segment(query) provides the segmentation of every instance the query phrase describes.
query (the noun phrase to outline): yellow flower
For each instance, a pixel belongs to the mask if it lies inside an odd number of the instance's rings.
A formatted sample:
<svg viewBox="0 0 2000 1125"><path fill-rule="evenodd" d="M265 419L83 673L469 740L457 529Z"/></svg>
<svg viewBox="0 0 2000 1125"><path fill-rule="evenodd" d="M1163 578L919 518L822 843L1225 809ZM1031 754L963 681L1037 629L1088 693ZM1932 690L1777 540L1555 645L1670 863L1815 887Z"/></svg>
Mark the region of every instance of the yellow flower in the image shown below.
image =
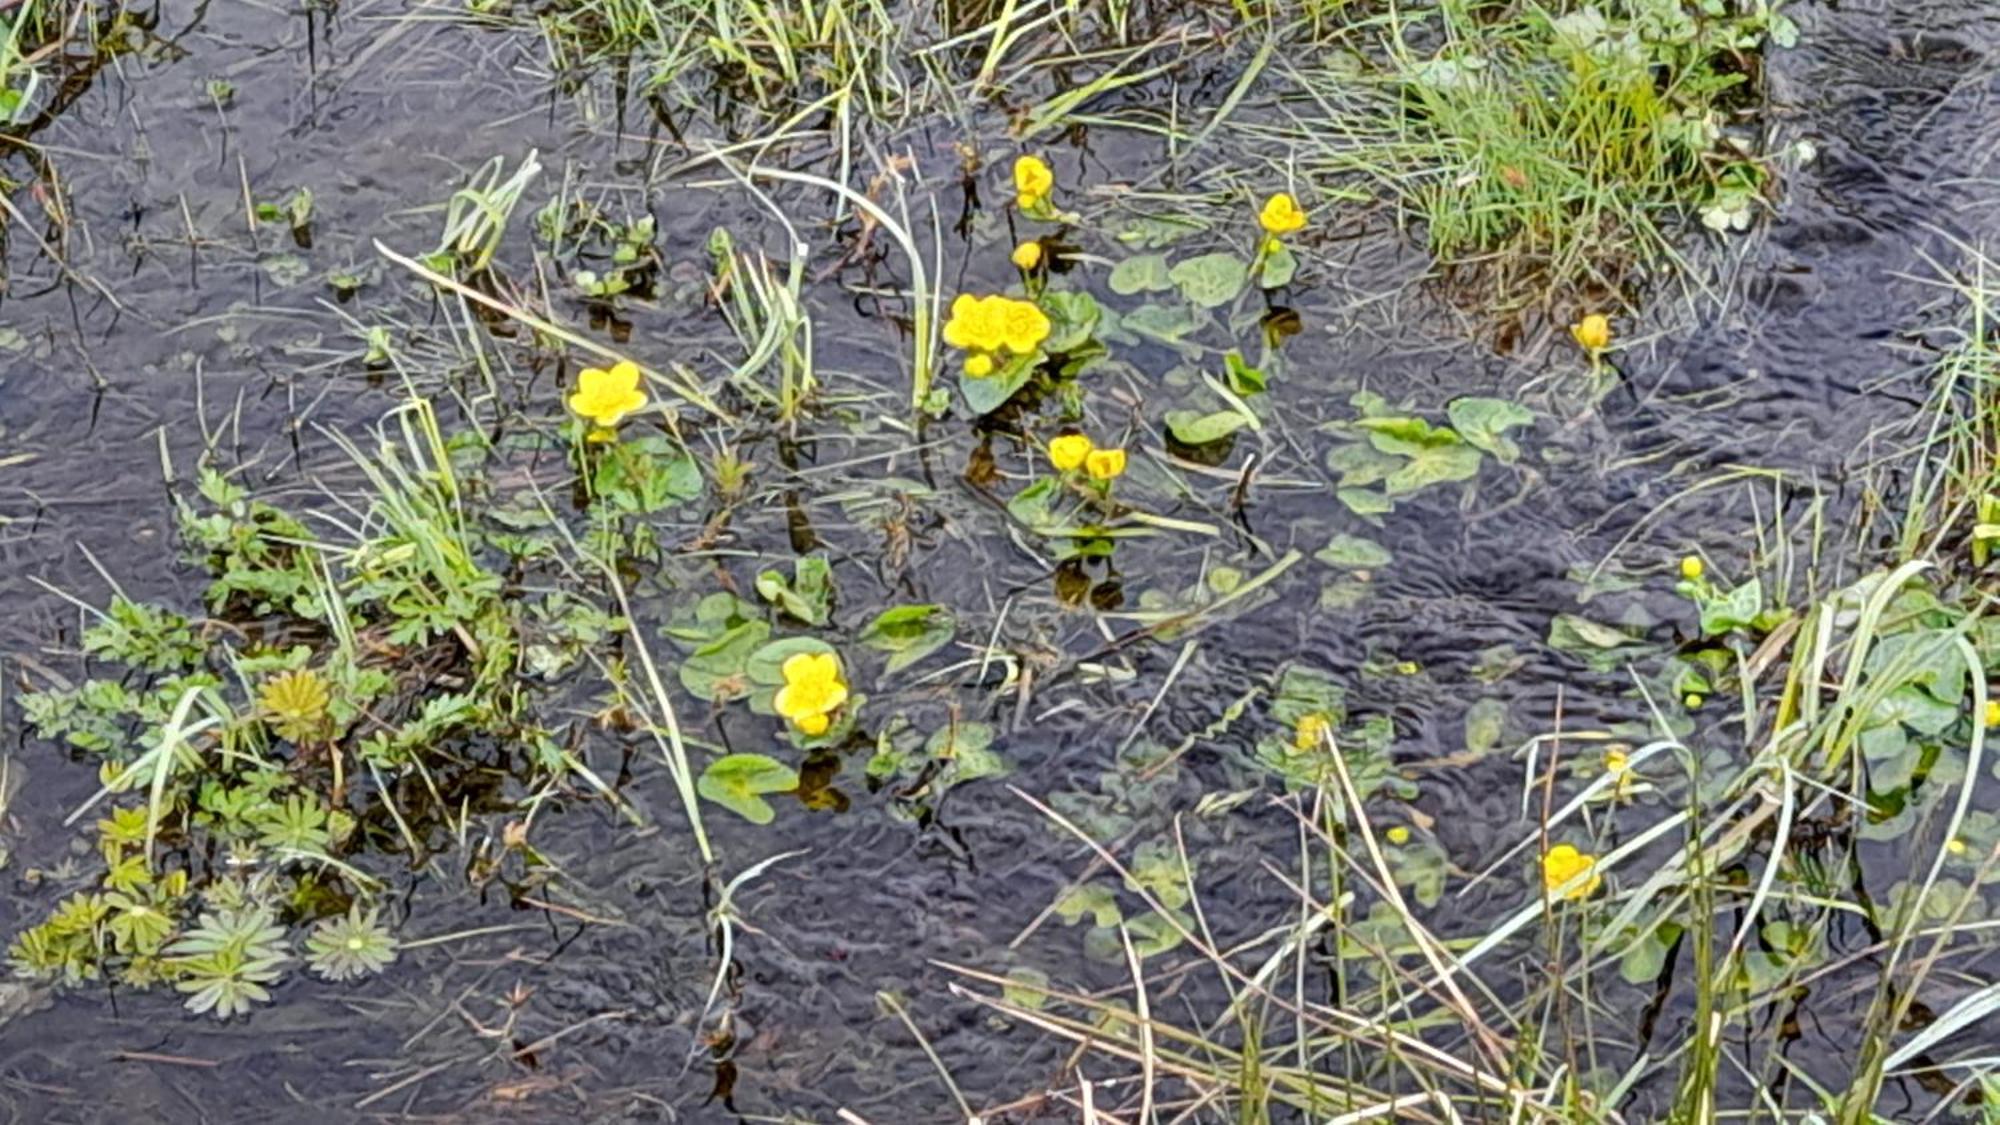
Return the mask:
<svg viewBox="0 0 2000 1125"><path fill-rule="evenodd" d="M824 733L829 724L829 718L848 698L848 688L842 679L839 659L834 653L795 653L786 659L780 669L785 682L774 696L773 706L778 714L794 723L803 734L814 735Z"/></svg>
<svg viewBox="0 0 2000 1125"><path fill-rule="evenodd" d="M1267 197L1259 215L1259 222L1262 228L1271 235L1281 235L1298 231L1306 226L1307 216L1290 193L1280 192Z"/></svg>
<svg viewBox="0 0 2000 1125"><path fill-rule="evenodd" d="M1605 771L1615 777L1625 774L1630 771L1629 756L1623 749L1610 749L1603 754L1602 761Z"/></svg>
<svg viewBox="0 0 2000 1125"><path fill-rule="evenodd" d="M1032 208L1046 200L1054 186L1054 175L1049 166L1037 156L1025 155L1017 159L1013 167L1013 175L1019 207Z"/></svg>
<svg viewBox="0 0 2000 1125"><path fill-rule="evenodd" d="M299 669L287 672L265 682L259 689L259 704L272 727L280 736L296 742L314 737L319 733L331 701L331 688L318 673L309 669Z"/></svg>
<svg viewBox="0 0 2000 1125"><path fill-rule="evenodd" d="M1059 471L1070 472L1082 467L1094 450L1092 440L1084 434L1067 434L1052 438L1048 444L1047 453L1052 465Z"/></svg>
<svg viewBox="0 0 2000 1125"><path fill-rule="evenodd" d="M1705 697L1697 693L1691 692L1685 695L1683 701L1685 708L1689 710L1694 710L1700 708L1705 701Z"/></svg>
<svg viewBox="0 0 2000 1125"><path fill-rule="evenodd" d="M1026 355L1035 351L1051 332L1051 322L1038 306L1029 301L995 297L994 301L1002 302L996 315L1000 343L1016 354Z"/></svg>
<svg viewBox="0 0 2000 1125"><path fill-rule="evenodd" d="M1947 852L1955 856L1963 856L1969 851L1969 847L1963 839L1955 837L1949 840L1946 845Z"/></svg>
<svg viewBox="0 0 2000 1125"><path fill-rule="evenodd" d="M1040 241L1028 241L1017 246L1011 256L1013 264L1023 271L1032 271L1042 263L1045 254Z"/></svg>
<svg viewBox="0 0 2000 1125"><path fill-rule="evenodd" d="M1096 481L1109 481L1121 475L1126 468L1127 454L1121 447L1112 449L1094 449L1085 458L1085 468L1088 475Z"/></svg>
<svg viewBox="0 0 2000 1125"><path fill-rule="evenodd" d="M1300 717L1295 724L1293 742L1294 749L1300 752L1310 751L1319 747L1325 735L1330 731L1331 723L1323 713L1311 712Z"/></svg>
<svg viewBox="0 0 2000 1125"><path fill-rule="evenodd" d="M1385 836L1392 845L1400 846L1406 844L1412 836L1407 826L1397 825L1387 829Z"/></svg>
<svg viewBox="0 0 2000 1125"><path fill-rule="evenodd" d="M1702 559L1697 556L1691 555L1681 558L1679 565L1679 570L1682 577L1691 581L1700 579L1705 572L1705 565Z"/></svg>
<svg viewBox="0 0 2000 1125"><path fill-rule="evenodd" d="M993 359L985 353L973 353L965 359L963 367L965 375L974 378L983 378L992 374L995 366Z"/></svg>
<svg viewBox="0 0 2000 1125"><path fill-rule="evenodd" d="M1568 844L1558 844L1545 854L1542 861L1545 891L1555 894L1567 883L1590 872L1590 877L1561 894L1567 899L1581 899L1593 893L1601 883L1601 876L1594 873L1596 859Z"/></svg>
<svg viewBox="0 0 2000 1125"><path fill-rule="evenodd" d="M1984 714L1984 725L1989 728L2000 727L2000 700L1993 700L1986 704Z"/></svg>
<svg viewBox="0 0 2000 1125"><path fill-rule="evenodd" d="M1579 346L1594 355L1603 351L1609 347L1612 339L1612 333L1609 318L1602 314L1591 314L1584 317L1570 329L1572 336Z"/></svg>
<svg viewBox="0 0 2000 1125"><path fill-rule="evenodd" d="M647 405L647 395L640 385L641 374L637 365L629 361L619 361L611 369L585 368L579 375L577 388L568 399L569 408L601 429L612 429L626 416Z"/></svg>

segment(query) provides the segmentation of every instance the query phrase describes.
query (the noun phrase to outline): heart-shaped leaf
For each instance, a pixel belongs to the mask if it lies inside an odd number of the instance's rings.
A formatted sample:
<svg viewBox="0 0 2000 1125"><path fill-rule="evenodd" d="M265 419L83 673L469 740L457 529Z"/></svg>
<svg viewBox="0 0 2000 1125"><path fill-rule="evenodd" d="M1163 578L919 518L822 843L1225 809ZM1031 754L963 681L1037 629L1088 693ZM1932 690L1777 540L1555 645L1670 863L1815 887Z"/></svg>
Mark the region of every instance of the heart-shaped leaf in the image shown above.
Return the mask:
<svg viewBox="0 0 2000 1125"><path fill-rule="evenodd" d="M894 673L920 660L948 644L955 637L956 620L949 610L939 605L911 605L893 607L882 612L861 631L859 641L866 646L889 654L885 672Z"/></svg>
<svg viewBox="0 0 2000 1125"><path fill-rule="evenodd" d="M1234 255L1218 252L1187 259L1174 265L1169 272L1170 278L1189 302L1204 308L1215 308L1228 304L1242 291L1248 275L1247 265Z"/></svg>
<svg viewBox="0 0 2000 1125"><path fill-rule="evenodd" d="M697 780L697 793L758 825L770 824L775 816L774 810L763 798L764 794L788 792L796 790L800 779L796 770L766 755L751 753L728 754L709 763Z"/></svg>

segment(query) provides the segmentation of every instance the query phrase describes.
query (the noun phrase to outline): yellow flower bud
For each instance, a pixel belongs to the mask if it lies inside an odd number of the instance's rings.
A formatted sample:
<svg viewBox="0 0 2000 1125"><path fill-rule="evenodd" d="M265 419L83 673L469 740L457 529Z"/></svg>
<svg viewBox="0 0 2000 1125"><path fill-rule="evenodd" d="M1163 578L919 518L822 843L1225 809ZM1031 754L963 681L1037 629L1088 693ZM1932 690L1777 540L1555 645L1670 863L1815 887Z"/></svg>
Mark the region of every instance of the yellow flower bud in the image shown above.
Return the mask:
<svg viewBox="0 0 2000 1125"><path fill-rule="evenodd" d="M2000 700L1992 700L1986 704L1983 718L1985 726L1989 728L2000 727Z"/></svg>
<svg viewBox="0 0 2000 1125"><path fill-rule="evenodd" d="M1127 462L1127 454L1121 447L1112 449L1096 449L1090 452L1085 460L1085 469L1090 477L1099 481L1109 481L1121 475L1125 470Z"/></svg>
<svg viewBox="0 0 2000 1125"><path fill-rule="evenodd" d="M1404 826L1398 825L1390 827L1386 832L1385 836L1391 844L1399 846L1406 844L1411 838L1410 830Z"/></svg>
<svg viewBox="0 0 2000 1125"><path fill-rule="evenodd" d="M1612 340L1612 333L1609 318L1602 314L1590 314L1571 327L1570 331L1577 344L1588 352L1595 354L1603 351L1609 347Z"/></svg>
<svg viewBox="0 0 2000 1125"><path fill-rule="evenodd" d="M995 365L993 359L988 355L981 353L974 353L967 356L964 362L963 369L966 375L973 378L985 378L993 373Z"/></svg>
<svg viewBox="0 0 2000 1125"><path fill-rule="evenodd" d="M1691 555L1681 558L1679 565L1679 570L1682 577L1690 581L1700 579L1705 572L1705 565L1702 559L1697 556Z"/></svg>
<svg viewBox="0 0 2000 1125"><path fill-rule="evenodd" d="M1034 271L1044 260L1044 251L1040 241L1028 241L1017 246L1011 256L1011 261L1022 271Z"/></svg>

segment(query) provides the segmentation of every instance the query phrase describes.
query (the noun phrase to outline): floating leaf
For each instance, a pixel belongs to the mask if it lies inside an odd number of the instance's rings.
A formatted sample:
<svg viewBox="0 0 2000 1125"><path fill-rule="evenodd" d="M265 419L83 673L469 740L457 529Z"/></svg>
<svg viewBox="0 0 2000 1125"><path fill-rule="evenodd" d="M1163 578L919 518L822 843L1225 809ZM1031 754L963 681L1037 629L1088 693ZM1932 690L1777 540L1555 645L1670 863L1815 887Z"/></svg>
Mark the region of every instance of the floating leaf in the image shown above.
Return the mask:
<svg viewBox="0 0 2000 1125"><path fill-rule="evenodd" d="M1141 306L1122 315L1119 320L1122 327L1139 336L1153 339L1177 347L1183 338L1200 328L1200 321L1187 309L1148 304Z"/></svg>
<svg viewBox="0 0 2000 1125"><path fill-rule="evenodd" d="M1011 770L1004 758L990 748L995 735L993 728L987 724L976 722L957 722L933 732L926 744L926 753L944 766L944 784L955 784L990 777L1004 776Z"/></svg>
<svg viewBox="0 0 2000 1125"><path fill-rule="evenodd" d="M1331 566L1353 569L1370 569L1386 566L1394 559L1390 551L1371 540L1362 537L1345 534L1336 534L1313 557Z"/></svg>
<svg viewBox="0 0 2000 1125"><path fill-rule="evenodd" d="M1094 925L1101 927L1116 927L1123 917L1117 902L1116 890L1104 883L1090 883L1071 888L1054 905L1055 914L1064 924L1074 924L1088 915Z"/></svg>
<svg viewBox="0 0 2000 1125"><path fill-rule="evenodd" d="M1395 508L1394 501L1382 493L1362 488L1341 488L1336 491L1336 497L1352 511L1359 515L1371 516L1389 513Z"/></svg>
<svg viewBox="0 0 2000 1125"><path fill-rule="evenodd" d="M943 605L895 606L882 612L860 632L859 641L864 645L890 655L884 671L892 674L920 660L948 644L955 637L956 619Z"/></svg>
<svg viewBox="0 0 2000 1125"><path fill-rule="evenodd" d="M1470 446L1461 444L1429 447L1414 455L1404 467L1391 474L1384 482L1385 491L1392 497L1414 492L1435 484L1471 479L1477 474L1481 463L1481 453Z"/></svg>
<svg viewBox="0 0 2000 1125"><path fill-rule="evenodd" d="M1147 292L1166 291L1175 285L1169 275L1169 262L1162 254L1144 254L1123 260L1113 268L1107 282L1112 292L1128 296Z"/></svg>
<svg viewBox="0 0 2000 1125"><path fill-rule="evenodd" d="M1477 756L1485 756L1497 749L1503 736L1508 709L1504 700L1483 698L1469 706L1464 719L1464 736L1467 753Z"/></svg>
<svg viewBox="0 0 2000 1125"><path fill-rule="evenodd" d="M1026 385L1045 356L1040 350L1030 355L1013 357L988 376L977 378L961 375L958 385L970 411L977 416L987 414L1003 405Z"/></svg>
<svg viewBox="0 0 2000 1125"><path fill-rule="evenodd" d="M1166 428L1175 441L1187 446L1199 446L1222 440L1245 426L1248 420L1239 411L1225 410L1206 413L1190 410L1167 411L1164 419Z"/></svg>
<svg viewBox="0 0 2000 1125"><path fill-rule="evenodd" d="M1058 354L1070 352L1090 342L1102 317L1101 305L1089 293L1050 289L1042 294L1039 304L1051 321L1051 332L1041 347L1044 352Z"/></svg>
<svg viewBox="0 0 2000 1125"><path fill-rule="evenodd" d="M1518 460L1520 452L1518 446L1504 434L1506 430L1531 424L1535 418L1532 412L1514 403L1497 398L1467 397L1453 401L1448 408L1448 414L1454 428L1469 444L1493 454L1502 463L1511 464Z"/></svg>
<svg viewBox="0 0 2000 1125"><path fill-rule="evenodd" d="M748 661L768 639L771 627L763 621L753 620L738 624L693 651L679 666L678 675L683 687L698 698L715 703L725 702L748 695L752 686L747 674Z"/></svg>
<svg viewBox="0 0 2000 1125"><path fill-rule="evenodd" d="M763 798L764 794L790 792L798 787L799 777L795 770L763 754L737 753L723 756L709 763L697 780L697 793L758 825L770 824L776 813Z"/></svg>
<svg viewBox="0 0 2000 1125"><path fill-rule="evenodd" d="M1247 266L1241 259L1231 254L1218 252L1197 256L1175 264L1169 271L1170 278L1189 302L1204 308L1214 308L1229 304L1242 290L1247 278Z"/></svg>

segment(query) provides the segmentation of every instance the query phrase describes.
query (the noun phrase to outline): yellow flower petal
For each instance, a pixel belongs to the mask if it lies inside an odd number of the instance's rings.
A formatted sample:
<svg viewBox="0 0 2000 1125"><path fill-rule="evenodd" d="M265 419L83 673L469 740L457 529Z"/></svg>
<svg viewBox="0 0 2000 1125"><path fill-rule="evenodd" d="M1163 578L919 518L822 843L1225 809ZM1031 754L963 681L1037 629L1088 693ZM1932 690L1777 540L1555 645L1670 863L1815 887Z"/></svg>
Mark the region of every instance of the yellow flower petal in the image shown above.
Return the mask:
<svg viewBox="0 0 2000 1125"><path fill-rule="evenodd" d="M1065 434L1050 440L1047 451L1051 463L1057 471L1070 472L1082 467L1094 448L1090 438L1082 434Z"/></svg>
<svg viewBox="0 0 2000 1125"><path fill-rule="evenodd" d="M836 710L848 699L849 690L841 678L838 657L831 653L797 653L787 659L780 669L785 681L773 698L773 710L804 728L806 721L816 716L821 718Z"/></svg>
<svg viewBox="0 0 2000 1125"><path fill-rule="evenodd" d="M1278 192L1268 197L1259 213L1259 222L1264 230L1273 235L1281 235L1298 231L1306 225L1306 215L1289 192Z"/></svg>
<svg viewBox="0 0 2000 1125"><path fill-rule="evenodd" d="M1385 836L1391 844L1399 846L1406 844L1412 836L1407 826L1397 825L1391 827L1386 831Z"/></svg>
<svg viewBox="0 0 2000 1125"><path fill-rule="evenodd" d="M983 378L991 375L995 368L994 360L986 353L975 353L968 356L964 361L963 370L966 375L973 378Z"/></svg>
<svg viewBox="0 0 2000 1125"><path fill-rule="evenodd" d="M1690 555L1680 559L1679 570L1682 577L1690 581L1700 579L1705 572L1705 565L1702 559L1697 556Z"/></svg>
<svg viewBox="0 0 2000 1125"><path fill-rule="evenodd" d="M1121 448L1092 450L1085 459L1085 470L1091 478L1101 481L1109 481L1121 475L1125 470L1127 462L1127 453Z"/></svg>
<svg viewBox="0 0 2000 1125"><path fill-rule="evenodd" d="M1601 352L1608 348L1612 340L1612 333L1609 318L1602 314L1590 314L1571 327L1571 333L1577 344L1585 350L1594 354Z"/></svg>
<svg viewBox="0 0 2000 1125"><path fill-rule="evenodd" d="M1011 256L1012 263L1024 271L1032 271L1040 265L1044 257L1043 246L1037 241L1028 241L1017 246Z"/></svg>
<svg viewBox="0 0 2000 1125"><path fill-rule="evenodd" d="M798 716L792 720L797 728L804 734L811 736L817 736L824 733L830 725L831 720L827 713L815 713Z"/></svg>
<svg viewBox="0 0 2000 1125"><path fill-rule="evenodd" d="M1557 844L1546 853L1542 862L1545 890L1552 894L1557 893L1565 884L1595 870L1596 859L1569 844ZM1561 893L1564 899L1581 899L1593 893L1601 883L1601 876L1592 873L1588 879Z"/></svg>

